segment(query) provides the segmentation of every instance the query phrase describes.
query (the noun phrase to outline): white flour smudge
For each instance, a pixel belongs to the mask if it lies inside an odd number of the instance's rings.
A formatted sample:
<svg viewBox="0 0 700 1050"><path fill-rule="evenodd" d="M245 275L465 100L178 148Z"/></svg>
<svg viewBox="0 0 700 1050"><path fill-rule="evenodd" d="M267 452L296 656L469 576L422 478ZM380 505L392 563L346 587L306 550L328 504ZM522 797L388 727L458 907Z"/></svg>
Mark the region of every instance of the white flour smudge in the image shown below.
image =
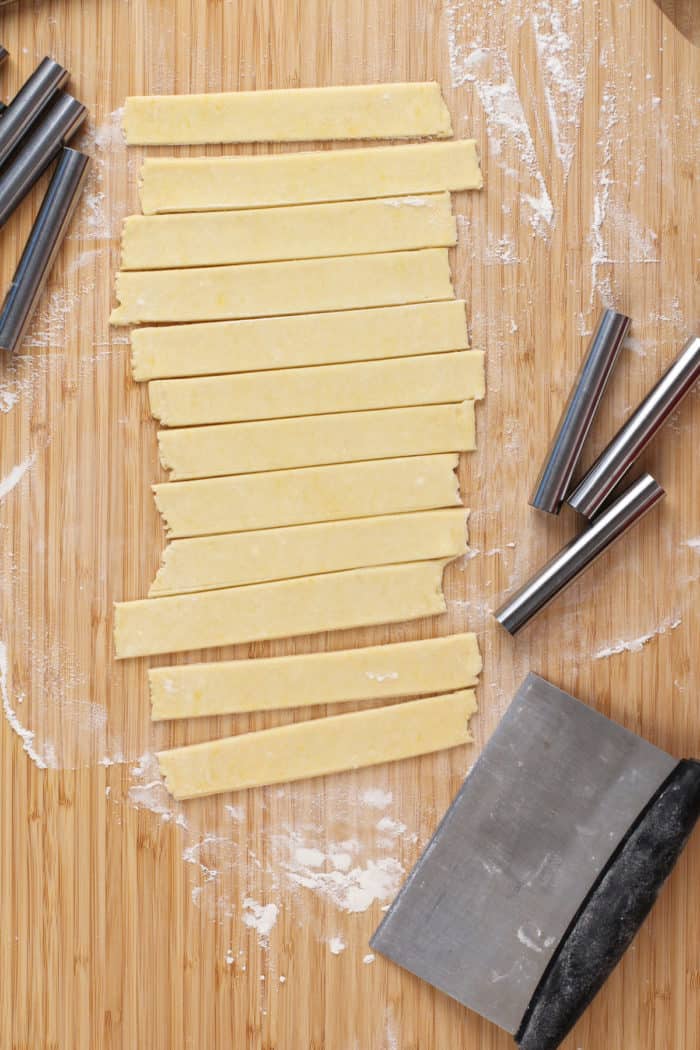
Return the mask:
<svg viewBox="0 0 700 1050"><path fill-rule="evenodd" d="M46 745L40 749L36 746L36 734L25 726L20 720L12 705L9 694L8 679L9 664L7 647L4 642L0 641L0 691L4 715L9 725L21 740L23 750L38 769L56 768L55 756L51 745Z"/></svg>
<svg viewBox="0 0 700 1050"><path fill-rule="evenodd" d="M577 140L585 88L586 70L590 53L590 44L584 47L583 12L581 0L570 0L566 5L568 29L565 25L562 11L549 0L539 0L530 16L544 83L544 90L555 153L561 163L565 176L568 175L573 159Z"/></svg>
<svg viewBox="0 0 700 1050"><path fill-rule="evenodd" d="M244 898L243 905L242 921L246 926L255 930L258 935L258 942L263 949L269 947L269 940L270 934L277 921L279 910L278 906L274 903L263 905L251 898Z"/></svg>
<svg viewBox="0 0 700 1050"><path fill-rule="evenodd" d="M361 797L361 802L369 807L381 809L387 808L391 803L393 799L393 795L391 791L386 791L380 788L371 788L363 791Z"/></svg>
<svg viewBox="0 0 700 1050"><path fill-rule="evenodd" d="M625 652L640 652L648 642L655 637L676 629L683 621L679 618L669 618L647 633L632 639L620 640L607 647L601 648L593 654L593 659L597 660L602 659Z"/></svg>
<svg viewBox="0 0 700 1050"><path fill-rule="evenodd" d="M166 787L160 772L156 754L146 751L139 758L130 771L133 781L128 792L128 800L137 807L147 809L156 814L165 822L172 822L184 828L188 826L180 805L173 800ZM185 860L193 862L191 858L183 855Z"/></svg>
<svg viewBox="0 0 700 1050"><path fill-rule="evenodd" d="M334 955L339 955L348 947L342 937L338 936L334 936L329 941L329 950Z"/></svg>
<svg viewBox="0 0 700 1050"><path fill-rule="evenodd" d="M19 483L31 468L36 460L36 454L31 454L22 462L14 466L10 471L0 482L0 501L4 499Z"/></svg>
<svg viewBox="0 0 700 1050"><path fill-rule="evenodd" d="M693 550L700 552L700 536L696 536L686 541L686 545Z"/></svg>
<svg viewBox="0 0 700 1050"><path fill-rule="evenodd" d="M538 190L535 194L521 191L521 202L530 208L529 221L535 233L546 236L553 223L554 207L542 173L539 168L533 139L524 112L511 66L505 50L496 50L482 47L474 50L462 60L460 83L473 82L485 113L491 153L497 158L502 158L505 143L514 144L529 177ZM504 160L498 160L507 175L520 181L520 172L508 166Z"/></svg>

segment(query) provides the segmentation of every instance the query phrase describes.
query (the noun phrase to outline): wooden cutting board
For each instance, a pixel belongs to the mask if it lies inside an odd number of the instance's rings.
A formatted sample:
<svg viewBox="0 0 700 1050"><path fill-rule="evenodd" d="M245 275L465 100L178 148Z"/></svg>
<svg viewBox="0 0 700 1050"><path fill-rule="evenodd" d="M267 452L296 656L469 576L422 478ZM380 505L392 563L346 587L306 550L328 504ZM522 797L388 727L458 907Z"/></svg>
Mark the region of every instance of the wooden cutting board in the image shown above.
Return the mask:
<svg viewBox="0 0 700 1050"><path fill-rule="evenodd" d="M665 503L515 642L495 627L488 611L575 530L571 516L545 521L527 507L527 496L601 304L616 304L634 317L632 334L596 426L589 455L613 432L697 323L697 144L698 54L649 0L446 0L445 4L415 0L82 0L38 0L1 8L0 39L13 56L0 72L2 95L9 98L46 52L67 65L92 118L81 143L95 158L90 184L20 356L0 362L0 408L3 706L0 722L0 1047L4 1050L108 1048L278 1050L506 1050L510 1038L398 969L368 955L367 941L399 883L416 859L526 671L532 668L679 756L700 754L698 579L700 575L700 396L691 395L644 461L669 491ZM475 744L441 755L293 786L173 806L150 776L155 748L310 717L291 713L222 719L175 727L150 725L144 661L112 661L111 602L145 595L164 541L148 486L161 477L145 390L130 381L126 337L108 327L121 217L137 206L136 181L143 150L125 150L115 112L128 94L434 79L441 83L459 136L476 135L487 180L484 193L455 196L461 240L452 260L456 289L468 302L473 343L487 351L489 393L478 413L479 452L463 458L461 476L475 555L446 573L449 615L426 622L236 649L235 656L301 652L476 629L485 657ZM700 1044L700 834L695 837L622 965L564 1045L565 1049L692 1050ZM6 287L43 191L43 182L3 229L2 280Z"/></svg>

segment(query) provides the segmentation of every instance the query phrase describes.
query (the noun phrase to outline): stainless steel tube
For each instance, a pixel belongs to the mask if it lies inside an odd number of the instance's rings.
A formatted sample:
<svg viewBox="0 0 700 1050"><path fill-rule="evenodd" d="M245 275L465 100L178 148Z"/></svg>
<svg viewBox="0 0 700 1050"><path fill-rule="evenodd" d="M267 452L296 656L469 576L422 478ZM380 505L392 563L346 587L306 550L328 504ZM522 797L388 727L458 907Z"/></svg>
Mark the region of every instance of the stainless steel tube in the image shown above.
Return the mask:
<svg viewBox="0 0 700 1050"><path fill-rule="evenodd" d="M0 313L0 349L14 351L19 344L29 322L72 217L87 173L89 158L78 151L64 148L34 224Z"/></svg>
<svg viewBox="0 0 700 1050"><path fill-rule="evenodd" d="M512 636L519 631L600 556L616 540L639 521L664 496L664 491L649 474L645 474L628 489L606 510L597 517L586 530L568 544L502 606L493 614L497 620Z"/></svg>
<svg viewBox="0 0 700 1050"><path fill-rule="evenodd" d="M49 57L45 57L4 110L0 124L0 167L4 165L10 155L29 128L40 115L60 88L64 86L69 76L69 71Z"/></svg>
<svg viewBox="0 0 700 1050"><path fill-rule="evenodd" d="M57 99L52 103L23 139L8 165L0 174L0 227L4 225L14 210L64 145L77 130L85 118L87 112L85 106L70 95L59 92ZM6 118L1 117L0 127Z"/></svg>
<svg viewBox="0 0 700 1050"><path fill-rule="evenodd" d="M551 514L557 514L569 490L571 479L604 391L613 369L630 323L630 317L609 309L601 315L596 329L590 341L586 355L553 439L530 501L531 506Z"/></svg>
<svg viewBox="0 0 700 1050"><path fill-rule="evenodd" d="M617 485L700 377L700 337L694 335L686 343L677 358L605 449L575 489L567 498L567 504L583 515L592 519Z"/></svg>

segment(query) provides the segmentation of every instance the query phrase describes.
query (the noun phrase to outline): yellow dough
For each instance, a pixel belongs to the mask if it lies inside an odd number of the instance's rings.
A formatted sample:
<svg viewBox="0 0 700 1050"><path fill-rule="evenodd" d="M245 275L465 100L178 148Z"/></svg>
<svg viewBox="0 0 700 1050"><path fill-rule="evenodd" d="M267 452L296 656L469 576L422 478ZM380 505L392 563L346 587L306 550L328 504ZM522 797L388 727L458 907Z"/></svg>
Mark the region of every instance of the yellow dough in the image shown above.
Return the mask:
<svg viewBox="0 0 700 1050"><path fill-rule="evenodd" d="M160 484L153 486L156 504L172 537L194 536L406 512L461 505L455 472L459 456L448 454L364 462Z"/></svg>
<svg viewBox="0 0 700 1050"><path fill-rule="evenodd" d="M342 200L346 201L409 194L480 189L483 183L474 139L454 141L268 155L211 157L162 157L145 159L141 173L140 199L144 214L265 207Z"/></svg>
<svg viewBox="0 0 700 1050"><path fill-rule="evenodd" d="M259 731L157 753L159 765L168 789L176 799L199 797L216 793L310 778L350 769L355 769L433 752L470 742L469 719L478 707L472 690L464 690L455 693Z"/></svg>
<svg viewBox="0 0 700 1050"><path fill-rule="evenodd" d="M117 298L121 304L111 312L110 323L115 324L218 320L376 306L454 298L450 275L447 249L434 249L321 259L154 271L121 271L116 275Z"/></svg>
<svg viewBox="0 0 700 1050"><path fill-rule="evenodd" d="M445 452L474 450L475 444L474 402L466 401L459 404L398 408L176 429L158 432L161 465L171 472L171 480L250 473L299 467Z"/></svg>
<svg viewBox="0 0 700 1050"><path fill-rule="evenodd" d="M162 269L354 255L454 245L457 239L456 220L452 214L449 193L430 195L246 210L152 216L132 215L125 220L122 237L122 269L127 270Z"/></svg>
<svg viewBox="0 0 700 1050"><path fill-rule="evenodd" d="M159 720L300 707L341 702L416 696L451 691L475 685L482 666L476 634L466 634L350 650L285 657L231 661L152 668L148 672L152 705L152 719Z"/></svg>
<svg viewBox="0 0 700 1050"><path fill-rule="evenodd" d="M447 139L452 133L450 116L436 82L342 86L200 94L127 97L123 117L123 127L129 145L157 145L392 138L434 136Z"/></svg>
<svg viewBox="0 0 700 1050"><path fill-rule="evenodd" d="M166 426L185 426L211 423L262 420L394 407L439 404L482 398L484 394L484 364L482 352L472 350L433 355L365 363L353 363L209 377L154 381L149 384L151 413Z"/></svg>
<svg viewBox="0 0 700 1050"><path fill-rule="evenodd" d="M149 591L150 597L263 582L371 566L443 558L453 559L467 551L466 519L463 507L390 516L223 534L176 540L164 550L162 564Z"/></svg>
<svg viewBox="0 0 700 1050"><path fill-rule="evenodd" d="M446 561L426 561L393 566L383 566L300 578L292 580L120 603L115 604L115 650L118 659L152 654L184 651L420 618L444 612L446 607L440 584Z"/></svg>
<svg viewBox="0 0 700 1050"><path fill-rule="evenodd" d="M464 301L446 301L359 310L134 329L131 334L133 376L138 381L144 380L277 369L364 360L394 358L463 349L469 346Z"/></svg>

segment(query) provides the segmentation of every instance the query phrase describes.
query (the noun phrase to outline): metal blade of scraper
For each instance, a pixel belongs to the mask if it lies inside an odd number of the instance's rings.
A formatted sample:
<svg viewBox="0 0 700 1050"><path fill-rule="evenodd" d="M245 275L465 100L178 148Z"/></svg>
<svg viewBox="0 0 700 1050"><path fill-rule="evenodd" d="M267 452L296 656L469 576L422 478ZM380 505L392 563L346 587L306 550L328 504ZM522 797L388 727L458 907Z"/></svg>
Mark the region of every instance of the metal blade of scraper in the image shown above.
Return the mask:
<svg viewBox="0 0 700 1050"><path fill-rule="evenodd" d="M534 674L528 676L371 942L374 949L513 1034L517 1032L552 956L593 884L646 805L677 766L675 759Z"/></svg>

